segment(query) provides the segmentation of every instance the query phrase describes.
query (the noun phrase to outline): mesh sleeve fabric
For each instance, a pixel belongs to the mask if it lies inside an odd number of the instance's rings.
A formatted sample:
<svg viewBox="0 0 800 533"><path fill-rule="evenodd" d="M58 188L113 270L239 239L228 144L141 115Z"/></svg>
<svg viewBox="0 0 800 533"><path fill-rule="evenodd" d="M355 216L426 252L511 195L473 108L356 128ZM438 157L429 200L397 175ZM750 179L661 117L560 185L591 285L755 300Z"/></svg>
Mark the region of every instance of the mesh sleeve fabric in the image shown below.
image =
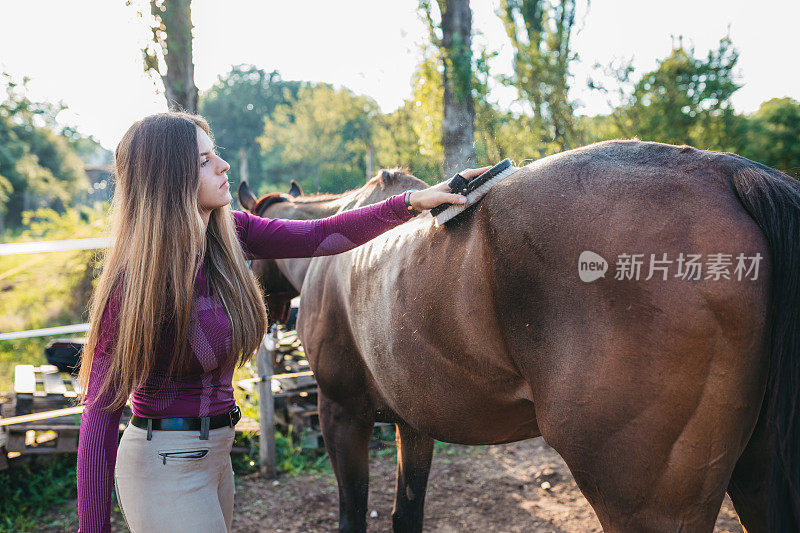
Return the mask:
<svg viewBox="0 0 800 533"><path fill-rule="evenodd" d="M389 198L383 202L344 212L326 218L315 220L291 220L262 218L243 211L233 211L237 230L245 255L249 259L273 259L311 257L337 254L359 246L413 217L406 207L403 195L397 195Z"/></svg>
<svg viewBox="0 0 800 533"><path fill-rule="evenodd" d="M112 295L105 309L99 326L100 331L86 394L86 405L81 418L77 462L77 477L79 533L103 533L110 532L111 495L117 451L119 426L122 410L108 411L102 409L110 400L110 392L98 397L98 392L111 364L117 321L121 300L121 291L119 286Z"/></svg>

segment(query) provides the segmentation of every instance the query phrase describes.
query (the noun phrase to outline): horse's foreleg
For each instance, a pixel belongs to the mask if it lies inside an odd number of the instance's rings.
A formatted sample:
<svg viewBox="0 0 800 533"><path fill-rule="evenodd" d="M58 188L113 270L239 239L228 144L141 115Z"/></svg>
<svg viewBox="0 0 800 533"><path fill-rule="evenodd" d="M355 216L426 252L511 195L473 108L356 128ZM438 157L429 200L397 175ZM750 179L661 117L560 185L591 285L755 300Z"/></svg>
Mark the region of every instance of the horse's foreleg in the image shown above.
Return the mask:
<svg viewBox="0 0 800 533"><path fill-rule="evenodd" d="M363 414L367 409L350 409L328 399L320 391L319 396L319 413L322 432L339 488L339 532L366 532L366 516L368 496L369 468L368 459L368 446L374 421Z"/></svg>
<svg viewBox="0 0 800 533"><path fill-rule="evenodd" d="M432 457L434 440L403 423L398 423L396 436L397 440L397 474L395 503L392 515L394 532L422 532L424 502L427 483Z"/></svg>

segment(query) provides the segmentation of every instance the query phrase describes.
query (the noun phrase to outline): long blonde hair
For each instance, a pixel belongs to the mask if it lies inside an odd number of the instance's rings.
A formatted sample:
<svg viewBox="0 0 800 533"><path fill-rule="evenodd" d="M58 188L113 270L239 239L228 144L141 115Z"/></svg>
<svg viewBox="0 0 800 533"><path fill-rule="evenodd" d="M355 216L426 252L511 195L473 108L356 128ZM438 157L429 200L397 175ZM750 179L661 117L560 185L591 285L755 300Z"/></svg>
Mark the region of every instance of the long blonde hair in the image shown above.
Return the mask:
<svg viewBox="0 0 800 533"><path fill-rule="evenodd" d="M82 390L86 391L100 331L100 321L112 295L117 291L121 298L115 336L109 347L113 349L109 371L96 397L109 393L113 399L103 407L112 410L122 407L133 390L147 379L157 359L156 346L161 330L167 321L174 321L174 347L169 371L181 375L189 366L191 355L191 324L195 278L204 260L211 294L222 303L231 324L231 349L220 365L243 364L257 348L265 332L267 320L262 290L247 264L236 234L230 206L216 208L211 212L206 230L198 209L199 163L196 126L210 135L209 126L202 117L181 112L170 112L149 116L133 124L124 135L115 152L116 184L111 213L111 245L105 254L103 268L89 305L90 329L83 353L80 375Z"/></svg>

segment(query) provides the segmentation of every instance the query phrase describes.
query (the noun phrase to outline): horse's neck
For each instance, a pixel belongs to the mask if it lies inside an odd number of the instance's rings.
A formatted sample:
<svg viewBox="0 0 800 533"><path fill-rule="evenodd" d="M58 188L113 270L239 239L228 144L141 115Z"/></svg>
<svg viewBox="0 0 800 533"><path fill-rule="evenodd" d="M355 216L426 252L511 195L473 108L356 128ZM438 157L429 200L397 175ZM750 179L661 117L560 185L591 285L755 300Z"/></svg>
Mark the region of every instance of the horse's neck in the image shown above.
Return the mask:
<svg viewBox="0 0 800 533"><path fill-rule="evenodd" d="M311 220L323 218L345 211L353 209L379 201L381 199L372 199L372 195L364 194L362 190L353 192L327 196L326 199L301 201L285 205L291 210L284 213L278 213L277 217L299 220ZM301 292L302 286L312 258L277 259L276 264L281 272L297 291Z"/></svg>
<svg viewBox="0 0 800 533"><path fill-rule="evenodd" d="M298 293L301 293L301 289L312 258L296 258L294 259L282 259L276 260L277 267Z"/></svg>

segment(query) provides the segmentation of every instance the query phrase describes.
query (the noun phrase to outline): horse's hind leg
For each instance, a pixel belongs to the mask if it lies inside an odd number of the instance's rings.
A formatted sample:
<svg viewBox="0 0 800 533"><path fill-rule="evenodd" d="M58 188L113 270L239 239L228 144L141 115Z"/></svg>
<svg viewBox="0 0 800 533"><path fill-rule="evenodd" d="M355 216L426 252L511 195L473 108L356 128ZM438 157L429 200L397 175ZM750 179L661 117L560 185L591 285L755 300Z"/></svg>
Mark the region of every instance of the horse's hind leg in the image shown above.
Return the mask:
<svg viewBox="0 0 800 533"><path fill-rule="evenodd" d="M366 515L368 499L369 467L368 456L368 446L374 422L361 414L367 410L348 409L340 404L330 400L319 391L319 414L322 432L339 488L339 532L366 532Z"/></svg>
<svg viewBox="0 0 800 533"><path fill-rule="evenodd" d="M403 423L397 423L397 478L395 503L392 515L394 532L422 532L424 502L428 477L431 464L434 443L433 439Z"/></svg>
<svg viewBox="0 0 800 533"><path fill-rule="evenodd" d="M655 368L651 374L664 378L652 379L646 375L637 375L614 389L605 386L607 380L575 375L572 382L558 381L559 389L552 388L549 397L555 410L538 417L545 438L564 458L581 490L592 505L606 532L637 532L712 531L730 480L756 424L763 394L761 373L748 368L753 358L727 356L728 352L720 351L705 355L707 362L703 373L689 364L672 366L668 371ZM597 402L581 405L580 410L564 413L577 398L601 398ZM686 361L701 360L703 353L687 353ZM663 361L668 354L658 353L649 361ZM557 423L569 416L568 423Z"/></svg>
<svg viewBox="0 0 800 533"><path fill-rule="evenodd" d="M744 530L749 533L759 533L768 531L768 510L769 470L772 459L773 442L766 416L766 408L763 408L759 420L745 449L736 464L727 490Z"/></svg>
<svg viewBox="0 0 800 533"><path fill-rule="evenodd" d="M651 437L658 434L655 428L648 428L648 432L638 431L595 441L589 445L584 441L576 448L567 449L561 452L581 490L594 509L605 532L711 532L723 500L735 459L735 441L721 436L718 440L706 439L692 431L673 444L664 446Z"/></svg>

